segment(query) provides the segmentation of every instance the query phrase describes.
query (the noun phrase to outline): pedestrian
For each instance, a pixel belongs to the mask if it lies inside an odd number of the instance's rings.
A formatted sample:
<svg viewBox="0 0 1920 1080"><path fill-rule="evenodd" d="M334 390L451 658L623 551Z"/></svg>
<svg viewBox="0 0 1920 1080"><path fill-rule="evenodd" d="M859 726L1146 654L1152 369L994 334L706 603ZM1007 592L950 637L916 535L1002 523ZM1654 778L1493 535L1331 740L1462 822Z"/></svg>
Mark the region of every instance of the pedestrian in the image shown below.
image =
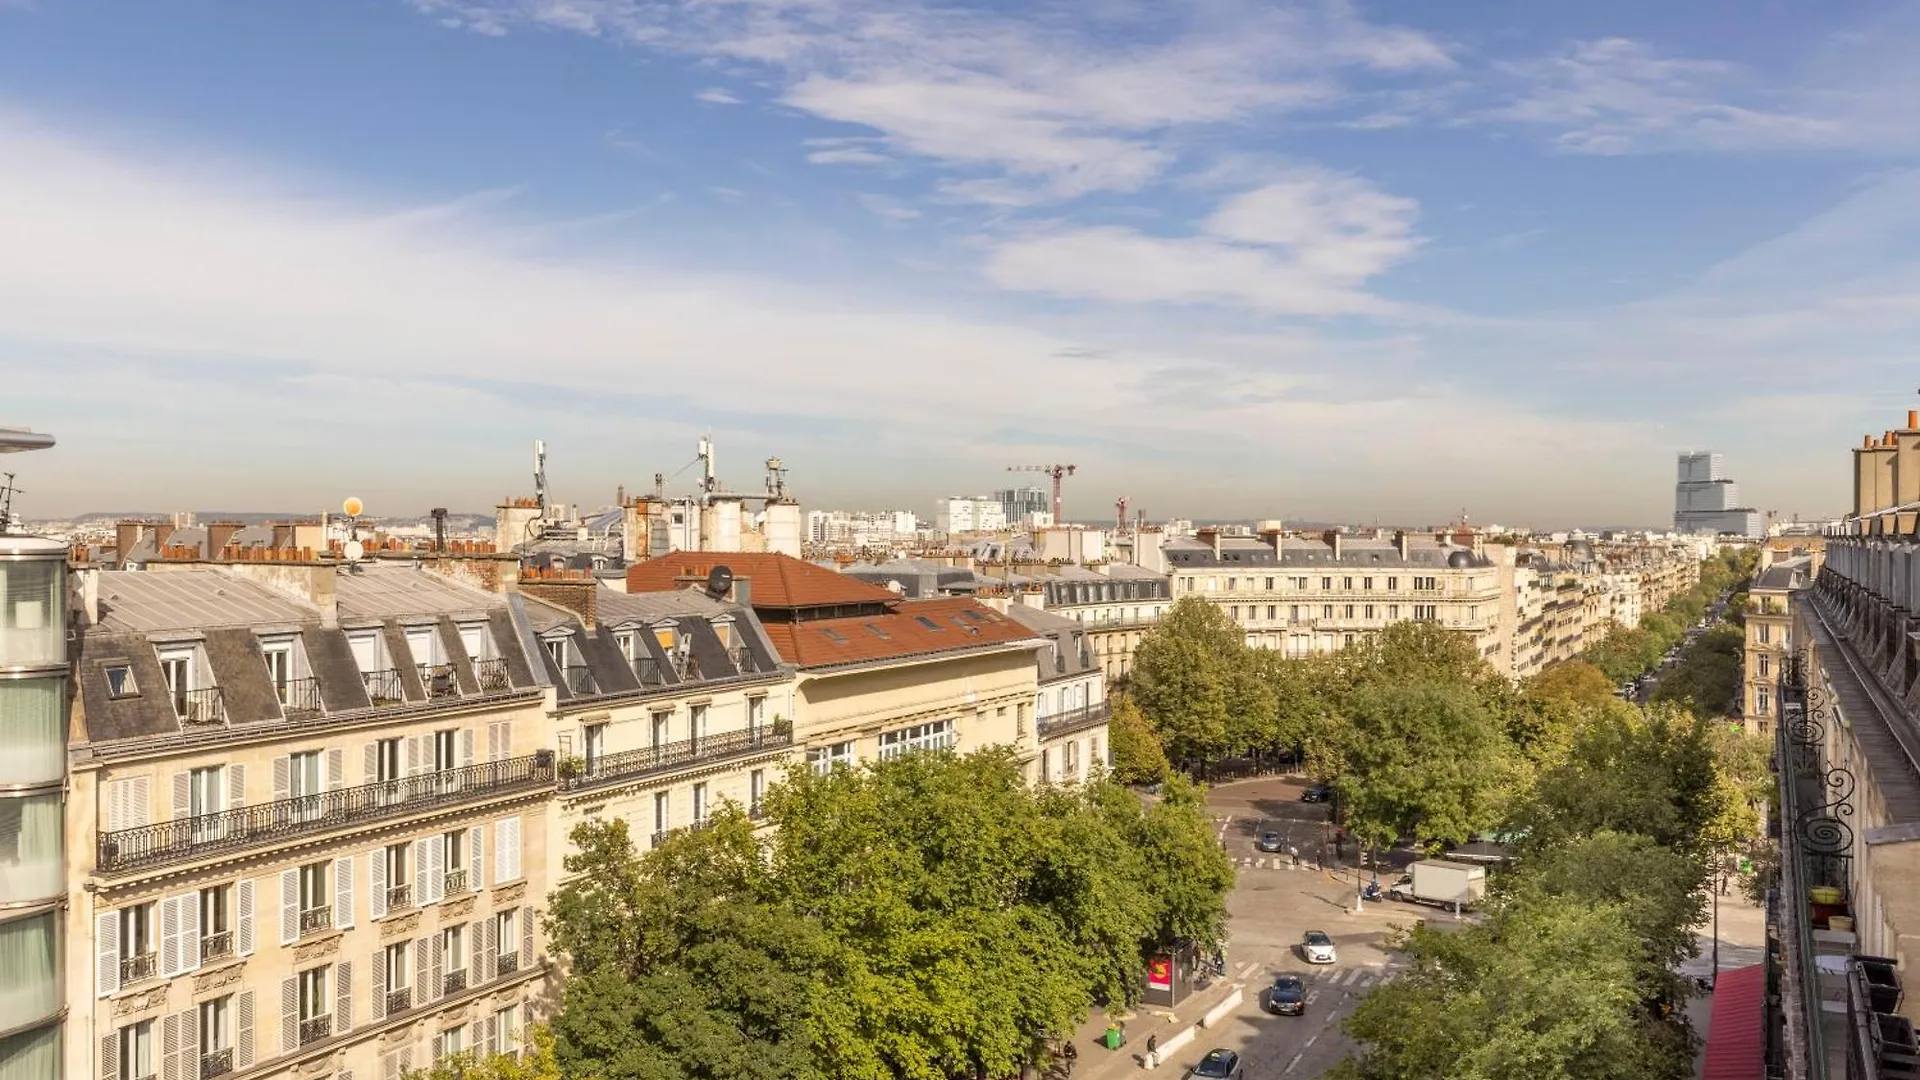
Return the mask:
<svg viewBox="0 0 1920 1080"><path fill-rule="evenodd" d="M1297 866L1299 863L1299 852L1297 847L1289 843L1288 851L1291 864Z"/></svg>
<svg viewBox="0 0 1920 1080"><path fill-rule="evenodd" d="M1155 1055L1157 1048L1157 1034L1150 1034L1146 1044L1146 1052L1150 1059Z"/></svg>

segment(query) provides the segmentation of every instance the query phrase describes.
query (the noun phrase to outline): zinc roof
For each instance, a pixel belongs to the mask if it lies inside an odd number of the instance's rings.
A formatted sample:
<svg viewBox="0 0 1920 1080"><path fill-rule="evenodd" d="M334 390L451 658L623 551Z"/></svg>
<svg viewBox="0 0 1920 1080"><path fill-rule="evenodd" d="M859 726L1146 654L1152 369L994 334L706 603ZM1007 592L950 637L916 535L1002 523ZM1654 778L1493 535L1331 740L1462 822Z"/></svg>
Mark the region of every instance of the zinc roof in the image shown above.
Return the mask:
<svg viewBox="0 0 1920 1080"><path fill-rule="evenodd" d="M181 569L160 571L102 571L99 582L100 628L110 632L144 632L287 624L317 620L318 610L259 585L212 569Z"/></svg>

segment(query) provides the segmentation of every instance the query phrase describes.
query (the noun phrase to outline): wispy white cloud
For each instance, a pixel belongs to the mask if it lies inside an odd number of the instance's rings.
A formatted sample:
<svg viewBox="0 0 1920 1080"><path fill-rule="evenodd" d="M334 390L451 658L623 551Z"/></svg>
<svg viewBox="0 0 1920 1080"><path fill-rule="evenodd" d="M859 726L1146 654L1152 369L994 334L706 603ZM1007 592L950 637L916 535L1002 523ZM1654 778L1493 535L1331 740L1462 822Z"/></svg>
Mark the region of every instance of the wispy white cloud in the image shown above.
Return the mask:
<svg viewBox="0 0 1920 1080"><path fill-rule="evenodd" d="M904 221L916 219L922 216L920 211L891 197L878 194L862 194L858 199L866 209L877 216L891 220Z"/></svg>
<svg viewBox="0 0 1920 1080"><path fill-rule="evenodd" d="M724 88L714 87L709 87L696 92L694 96L696 100L710 104L727 105L741 104L741 99L737 96Z"/></svg>

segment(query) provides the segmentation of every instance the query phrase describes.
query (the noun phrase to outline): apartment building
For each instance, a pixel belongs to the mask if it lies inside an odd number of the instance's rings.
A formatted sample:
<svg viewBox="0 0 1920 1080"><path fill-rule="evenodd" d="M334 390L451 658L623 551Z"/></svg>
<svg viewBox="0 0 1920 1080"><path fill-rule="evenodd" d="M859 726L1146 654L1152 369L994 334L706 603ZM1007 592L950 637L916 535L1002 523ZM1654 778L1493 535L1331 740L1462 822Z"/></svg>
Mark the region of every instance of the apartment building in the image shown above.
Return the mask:
<svg viewBox="0 0 1920 1080"><path fill-rule="evenodd" d="M1819 571L1820 557L1806 547L1807 538L1800 538L1800 545L1784 548L1771 542L1763 548L1759 567L1749 592L1745 624L1741 718L1748 732L1770 737L1779 712L1778 683L1794 647L1790 614L1793 594L1810 587ZM1817 541L1823 552L1825 541Z"/></svg>
<svg viewBox="0 0 1920 1080"><path fill-rule="evenodd" d="M1134 655L1141 640L1173 604L1172 583L1168 575L1126 563L1109 563L1094 568L1061 566L1028 579L1038 592L1026 599L1038 599L1044 610L1075 620L1085 628L1089 645L1109 685L1123 685L1131 677Z"/></svg>
<svg viewBox="0 0 1920 1080"><path fill-rule="evenodd" d="M1028 762L1037 757L1038 743L1031 716L1037 687L1033 650L1041 644L1024 626L974 600L960 597L905 601L890 591L781 554L678 552L628 569L626 591L633 596L706 588L716 567L728 567L728 600L753 613L782 662L796 670L792 694L793 739L808 763L820 769L927 749L952 749L968 752L992 745L1013 745Z"/></svg>
<svg viewBox="0 0 1920 1080"><path fill-rule="evenodd" d="M1355 537L1332 531L1315 538L1290 536L1271 528L1254 537L1231 536L1203 527L1193 540L1172 540L1163 545L1174 598L1199 597L1219 607L1247 632L1248 643L1299 657L1333 652L1393 623L1408 620L1428 621L1471 635L1479 652L1500 670L1510 670L1510 626L1502 619L1503 603L1513 592L1514 551L1505 545L1485 545L1471 534L1408 535Z"/></svg>
<svg viewBox="0 0 1920 1080"><path fill-rule="evenodd" d="M1034 652L1037 688L1033 704L1039 753L1034 775L1039 782L1075 783L1111 766L1107 727L1110 716L1104 672L1093 653L1090 632L1078 621L1022 604L1011 605L1006 614L1045 642Z"/></svg>
<svg viewBox="0 0 1920 1080"><path fill-rule="evenodd" d="M503 597L403 562L340 565L306 561L291 549L271 563L153 562L143 571L79 569L69 800L68 1043L64 1076L124 1080L152 1077L392 1077L460 1050L513 1051L545 991L547 969L536 912L547 892L546 814L556 775L545 732L551 691L522 646L531 630Z"/></svg>
<svg viewBox="0 0 1920 1080"><path fill-rule="evenodd" d="M627 595L581 574L521 580L528 622L540 646L540 660L557 695L552 724L557 737L559 781L547 851L571 852L570 832L583 818L624 818L642 851L660 843L676 830L703 827L718 808L730 801L756 817L769 786L779 781L793 748L794 680L750 609L711 597L699 589ZM560 877L560 859L555 857L549 873Z"/></svg>

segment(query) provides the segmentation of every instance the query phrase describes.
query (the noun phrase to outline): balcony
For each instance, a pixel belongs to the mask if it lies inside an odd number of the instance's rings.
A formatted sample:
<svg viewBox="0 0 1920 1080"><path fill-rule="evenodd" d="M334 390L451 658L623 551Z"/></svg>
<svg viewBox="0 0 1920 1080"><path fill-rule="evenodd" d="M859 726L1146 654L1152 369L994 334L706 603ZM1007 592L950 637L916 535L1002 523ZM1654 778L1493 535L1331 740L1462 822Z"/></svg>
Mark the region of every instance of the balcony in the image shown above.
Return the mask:
<svg viewBox="0 0 1920 1080"><path fill-rule="evenodd" d="M519 958L517 952L509 952L499 954L496 961L496 977L504 977L518 970L519 966Z"/></svg>
<svg viewBox="0 0 1920 1080"><path fill-rule="evenodd" d="M429 700L459 697L459 689L452 664L418 664L417 668Z"/></svg>
<svg viewBox="0 0 1920 1080"><path fill-rule="evenodd" d="M574 791L677 770L692 765L713 763L734 757L787 748L792 745L791 729L784 727L773 730L763 728L682 740L642 749L599 756L591 769L582 768L577 774L560 780L561 791Z"/></svg>
<svg viewBox="0 0 1920 1080"><path fill-rule="evenodd" d="M1044 740L1061 736L1106 724L1110 718L1110 704L1104 701L1061 713L1037 719L1036 724L1039 737Z"/></svg>
<svg viewBox="0 0 1920 1080"><path fill-rule="evenodd" d="M200 960L203 964L230 957L233 953L233 936L231 930L204 935L200 940Z"/></svg>
<svg viewBox="0 0 1920 1080"><path fill-rule="evenodd" d="M443 980L442 996L448 996L465 991L468 986L468 971L462 970L445 972Z"/></svg>
<svg viewBox="0 0 1920 1080"><path fill-rule="evenodd" d="M385 996L385 1013L390 1016L406 1011L413 1007L412 992L410 987L389 988Z"/></svg>
<svg viewBox="0 0 1920 1080"><path fill-rule="evenodd" d="M552 785L555 771L551 753L544 751L532 755L313 795L280 800L168 822L97 834L96 870L102 874L115 875L282 844L296 837L353 828L451 806L474 803Z"/></svg>
<svg viewBox="0 0 1920 1080"><path fill-rule="evenodd" d="M388 910L403 909L412 906L411 889L410 884L404 883L389 886L386 891L386 901Z"/></svg>
<svg viewBox="0 0 1920 1080"><path fill-rule="evenodd" d="M301 936L331 930L334 925L332 907L327 905L303 910L299 912L299 932Z"/></svg>
<svg viewBox="0 0 1920 1080"><path fill-rule="evenodd" d="M443 895L456 895L468 891L468 872L464 869L459 869L446 872L443 882Z"/></svg>
<svg viewBox="0 0 1920 1080"><path fill-rule="evenodd" d="M202 1080L208 1080L231 1073L234 1067L232 1047L210 1051L201 1057L199 1075Z"/></svg>
<svg viewBox="0 0 1920 1080"><path fill-rule="evenodd" d="M571 695L584 696L598 693L597 686L587 665L570 665L562 669L563 684Z"/></svg>
<svg viewBox="0 0 1920 1080"><path fill-rule="evenodd" d="M323 1015L298 1021L298 1044L303 1047L327 1039L331 1034L331 1015Z"/></svg>
<svg viewBox="0 0 1920 1080"><path fill-rule="evenodd" d="M120 964L120 985L125 985L154 977L156 972L156 953L148 952L136 955L122 957Z"/></svg>
<svg viewBox="0 0 1920 1080"><path fill-rule="evenodd" d="M367 694L375 707L405 704L405 697L401 670L396 669L384 669L375 671L362 672L362 678Z"/></svg>
<svg viewBox="0 0 1920 1080"><path fill-rule="evenodd" d="M307 678L291 679L277 687L278 695L284 714L290 717L319 714L323 709L318 680L312 677Z"/></svg>
<svg viewBox="0 0 1920 1080"><path fill-rule="evenodd" d="M493 659L474 659L473 664L480 691L484 693L496 693L505 692L511 689L505 658L495 658Z"/></svg>
<svg viewBox="0 0 1920 1080"><path fill-rule="evenodd" d="M643 688L666 686L666 679L658 661L649 656L633 659L632 666L636 678Z"/></svg>
<svg viewBox="0 0 1920 1080"><path fill-rule="evenodd" d="M752 674L757 670L756 663L749 647L742 645L730 649L730 656L738 674L743 675Z"/></svg>
<svg viewBox="0 0 1920 1080"><path fill-rule="evenodd" d="M176 692L172 695L175 713L182 725L198 727L225 725L226 715L221 689L216 686Z"/></svg>

